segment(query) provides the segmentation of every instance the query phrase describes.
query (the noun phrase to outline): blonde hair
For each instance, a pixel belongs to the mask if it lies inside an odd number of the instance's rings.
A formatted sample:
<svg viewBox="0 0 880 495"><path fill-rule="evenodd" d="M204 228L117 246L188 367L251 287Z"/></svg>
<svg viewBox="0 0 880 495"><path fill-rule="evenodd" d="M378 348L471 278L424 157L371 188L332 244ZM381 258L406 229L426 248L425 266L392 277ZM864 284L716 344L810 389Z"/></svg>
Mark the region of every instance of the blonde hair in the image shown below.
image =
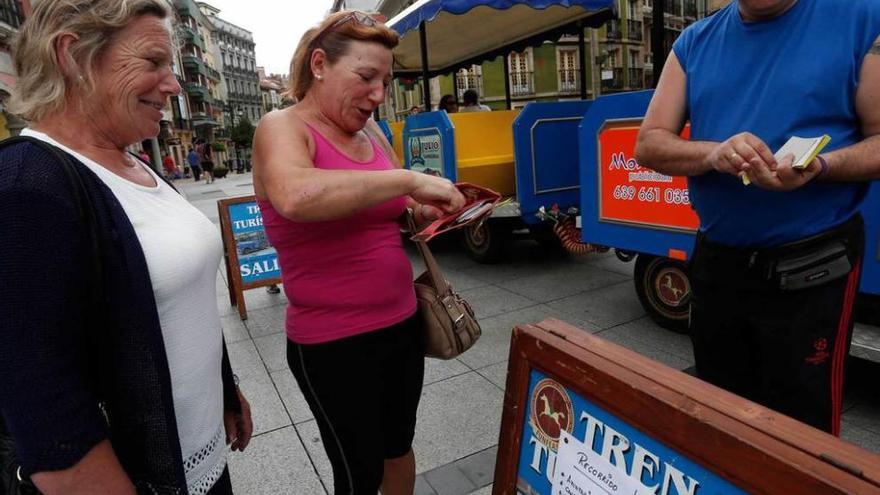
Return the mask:
<svg viewBox="0 0 880 495"><path fill-rule="evenodd" d="M333 64L346 54L353 41L376 42L391 50L399 43L398 35L379 21L367 25L359 21L357 17L370 18L369 14L357 11L347 10L329 15L321 24L310 29L303 35L296 49L290 65L290 86L281 96L296 101L301 101L312 85L314 80L310 65L312 54L316 49L323 49L329 63Z"/></svg>
<svg viewBox="0 0 880 495"><path fill-rule="evenodd" d="M29 121L38 121L62 109L66 103L67 96L74 90L89 92L94 90L94 70L96 62L115 33L123 29L136 18L148 14L164 19L173 18L174 12L169 0L44 0L37 3L32 13L23 24L13 45L12 54L17 74L17 81L9 102L10 111ZM79 38L70 47L68 65L78 68L76 77L66 76L57 55L55 42L67 32Z"/></svg>

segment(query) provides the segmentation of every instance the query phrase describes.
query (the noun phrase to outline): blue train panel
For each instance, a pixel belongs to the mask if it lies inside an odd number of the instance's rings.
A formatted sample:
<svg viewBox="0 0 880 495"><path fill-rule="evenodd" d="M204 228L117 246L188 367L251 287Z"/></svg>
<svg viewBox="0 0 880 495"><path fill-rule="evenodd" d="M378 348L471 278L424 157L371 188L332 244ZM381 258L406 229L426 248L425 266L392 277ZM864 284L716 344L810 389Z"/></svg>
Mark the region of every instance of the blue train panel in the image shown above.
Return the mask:
<svg viewBox="0 0 880 495"><path fill-rule="evenodd" d="M394 144L393 139L393 135L388 122L384 120L381 120L377 122L384 135L393 148Z"/></svg>
<svg viewBox="0 0 880 495"><path fill-rule="evenodd" d="M564 213L571 206L580 207L580 178L578 152L578 128L592 101L567 101L569 102L529 103L516 119L513 126L514 140L517 198L525 223L532 224L541 222L535 215L542 205L548 208L557 203Z"/></svg>
<svg viewBox="0 0 880 495"><path fill-rule="evenodd" d="M445 177L454 182L457 182L456 157L454 134L454 127L445 110L415 114L406 118L403 133L403 141L404 163L406 168Z"/></svg>
<svg viewBox="0 0 880 495"><path fill-rule="evenodd" d="M880 181L874 181L862 209L862 214L864 218L866 227L866 241L860 292L880 295Z"/></svg>
<svg viewBox="0 0 880 495"><path fill-rule="evenodd" d="M600 157L599 135L609 123L630 123L637 126L647 110L653 91L642 91L603 96L594 101L584 116L579 128L582 240L586 242L612 247L624 250L661 256L669 256L676 252L676 257L690 256L694 242L694 233L670 224L628 221L624 219L611 219L600 216L603 194L601 179L605 170L616 169L627 172L636 180L646 177L655 180L646 184L665 181L663 177L650 177L651 172L640 168L634 159L634 141L616 151L609 162L603 163ZM614 192L615 196L633 200L633 211L637 212L659 207L654 200L659 198L659 205L663 206L667 200L682 202L687 193L679 191L678 197L668 195L668 189L654 191L654 186L645 186L617 184ZM651 199L642 205L635 203L642 199Z"/></svg>

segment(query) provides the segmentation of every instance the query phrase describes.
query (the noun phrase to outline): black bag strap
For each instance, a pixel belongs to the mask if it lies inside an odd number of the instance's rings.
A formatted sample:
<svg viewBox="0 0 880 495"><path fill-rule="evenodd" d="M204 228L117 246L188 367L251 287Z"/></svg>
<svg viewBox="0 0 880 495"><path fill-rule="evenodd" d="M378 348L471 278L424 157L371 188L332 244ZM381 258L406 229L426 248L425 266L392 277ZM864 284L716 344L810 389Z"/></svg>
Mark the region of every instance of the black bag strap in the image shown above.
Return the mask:
<svg viewBox="0 0 880 495"><path fill-rule="evenodd" d="M100 255L100 247L96 224L95 211L82 178L68 153L55 146L36 138L28 136L17 136L0 141L0 150L13 145L23 143L29 143L49 153L61 166L71 186L71 190L81 225L83 225L89 251L92 279L89 285L90 304L93 311L99 311L104 298L103 275L103 266Z"/></svg>

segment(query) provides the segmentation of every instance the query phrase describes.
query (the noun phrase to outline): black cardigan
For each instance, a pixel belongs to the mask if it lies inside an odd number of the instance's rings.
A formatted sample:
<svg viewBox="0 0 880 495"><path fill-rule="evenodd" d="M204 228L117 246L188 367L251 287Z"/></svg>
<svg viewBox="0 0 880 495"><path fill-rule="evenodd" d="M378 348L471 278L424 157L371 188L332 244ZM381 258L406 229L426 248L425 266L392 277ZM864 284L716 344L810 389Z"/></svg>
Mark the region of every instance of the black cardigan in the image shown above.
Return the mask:
<svg viewBox="0 0 880 495"><path fill-rule="evenodd" d="M99 442L108 437L122 465L141 493L186 493L186 482L174 411L170 375L150 277L142 249L125 212L108 187L82 163L71 157L85 184L87 194L94 207L102 261L104 301L97 330L87 334L90 254L85 231L77 215L70 184L54 157L31 143L15 144L0 151L0 385L0 412L15 442L24 474L71 467ZM222 372L225 409L241 411L224 343Z"/></svg>

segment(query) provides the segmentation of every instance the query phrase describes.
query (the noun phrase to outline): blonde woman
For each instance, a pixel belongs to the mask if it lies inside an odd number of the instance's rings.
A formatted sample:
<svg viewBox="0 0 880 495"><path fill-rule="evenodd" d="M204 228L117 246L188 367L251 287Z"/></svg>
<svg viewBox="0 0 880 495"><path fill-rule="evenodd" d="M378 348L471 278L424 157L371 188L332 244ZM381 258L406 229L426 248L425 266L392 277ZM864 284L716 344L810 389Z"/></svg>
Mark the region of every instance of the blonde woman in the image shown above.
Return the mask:
<svg viewBox="0 0 880 495"><path fill-rule="evenodd" d="M226 463L226 442L243 451L252 432L248 403L237 390L225 353L215 295L215 275L223 251L216 227L126 148L158 134L163 105L181 90L173 72L172 9L166 0L55 0L39 2L21 30L13 53L19 80L10 107L30 122L23 134L54 148L57 157L32 141L10 145L0 152L0 316L0 410L5 428L15 443L15 469L45 494L229 494L231 489ZM94 218L97 248L89 244L88 227L81 222L73 190L61 164L65 156L82 180ZM92 254L98 250L101 279L96 280ZM101 286L99 307L87 296Z"/></svg>

